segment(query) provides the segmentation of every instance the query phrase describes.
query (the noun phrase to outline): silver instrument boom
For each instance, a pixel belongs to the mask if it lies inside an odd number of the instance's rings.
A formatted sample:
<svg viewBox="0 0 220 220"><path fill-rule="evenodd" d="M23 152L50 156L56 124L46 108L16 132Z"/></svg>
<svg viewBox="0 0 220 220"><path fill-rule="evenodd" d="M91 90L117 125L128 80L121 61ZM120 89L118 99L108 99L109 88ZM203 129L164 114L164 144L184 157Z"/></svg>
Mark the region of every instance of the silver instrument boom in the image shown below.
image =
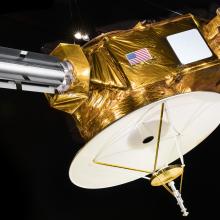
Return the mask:
<svg viewBox="0 0 220 220"><path fill-rule="evenodd" d="M49 93L63 92L67 90L73 79L72 75L73 68L71 64L67 61L62 61L55 57L54 56L21 50L8 48L4 47L0 47L0 88L14 89L18 89L28 91L38 92Z"/></svg>

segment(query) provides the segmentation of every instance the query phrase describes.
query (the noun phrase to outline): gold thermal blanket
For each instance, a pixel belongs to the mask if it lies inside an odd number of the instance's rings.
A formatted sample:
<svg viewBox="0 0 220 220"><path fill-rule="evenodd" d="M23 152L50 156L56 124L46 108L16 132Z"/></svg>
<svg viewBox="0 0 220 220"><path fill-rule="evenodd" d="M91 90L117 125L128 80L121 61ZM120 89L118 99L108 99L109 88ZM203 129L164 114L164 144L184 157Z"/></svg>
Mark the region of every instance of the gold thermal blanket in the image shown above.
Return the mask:
<svg viewBox="0 0 220 220"><path fill-rule="evenodd" d="M89 63L91 69L90 78L88 73L89 69L85 60L81 59L85 66L84 70L75 68L75 73L77 76L77 80L67 92L63 94L52 96L47 96L51 106L70 113L75 120L81 134L85 140L89 140L103 129L115 121L135 110L145 105L167 97L183 93L195 91L207 91L220 92L220 62L217 56L220 56L219 46L213 41L218 34L219 18L207 24L203 24L192 15L189 14L149 24L139 23L132 29L107 33L101 35L84 45L82 49ZM166 39L167 36L192 29L197 28L207 41L214 52L212 57L185 65L181 64ZM81 61L71 45L64 46L60 45L52 54L66 60L70 60L74 66L80 65ZM130 64L127 56L128 54L145 48L151 58L137 64Z"/></svg>

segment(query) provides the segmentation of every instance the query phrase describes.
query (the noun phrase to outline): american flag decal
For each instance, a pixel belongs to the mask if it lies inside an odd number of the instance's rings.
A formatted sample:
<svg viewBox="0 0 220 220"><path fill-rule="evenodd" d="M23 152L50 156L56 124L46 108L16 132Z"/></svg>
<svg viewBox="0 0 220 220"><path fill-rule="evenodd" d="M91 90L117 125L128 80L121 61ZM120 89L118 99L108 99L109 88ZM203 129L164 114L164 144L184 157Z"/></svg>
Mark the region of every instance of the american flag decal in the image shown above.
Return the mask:
<svg viewBox="0 0 220 220"><path fill-rule="evenodd" d="M145 61L152 59L152 57L148 50L146 49L148 48L144 48L140 49L136 51L126 54L126 57L130 64L133 65L138 64Z"/></svg>

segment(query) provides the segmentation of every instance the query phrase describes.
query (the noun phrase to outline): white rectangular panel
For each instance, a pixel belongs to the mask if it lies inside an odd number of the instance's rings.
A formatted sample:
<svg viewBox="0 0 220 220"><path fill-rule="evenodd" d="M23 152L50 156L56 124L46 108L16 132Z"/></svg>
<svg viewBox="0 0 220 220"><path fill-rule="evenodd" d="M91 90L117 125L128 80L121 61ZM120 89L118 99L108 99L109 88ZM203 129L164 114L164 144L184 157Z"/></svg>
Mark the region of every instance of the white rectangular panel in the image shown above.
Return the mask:
<svg viewBox="0 0 220 220"><path fill-rule="evenodd" d="M169 43L179 60L182 64L187 64L204 59L211 57L213 55L211 51L203 38L197 29L192 29L190 30L184 31L179 33L167 36L167 39Z"/></svg>

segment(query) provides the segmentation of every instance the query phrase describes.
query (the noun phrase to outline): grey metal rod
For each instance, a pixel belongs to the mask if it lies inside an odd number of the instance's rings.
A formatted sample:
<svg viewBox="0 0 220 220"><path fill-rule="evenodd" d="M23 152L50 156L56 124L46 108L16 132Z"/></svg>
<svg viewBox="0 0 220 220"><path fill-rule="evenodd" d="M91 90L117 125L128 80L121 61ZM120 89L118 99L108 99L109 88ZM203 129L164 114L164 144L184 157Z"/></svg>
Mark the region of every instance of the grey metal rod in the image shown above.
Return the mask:
<svg viewBox="0 0 220 220"><path fill-rule="evenodd" d="M0 88L17 89L21 89L26 91L43 92L48 93L63 92L67 90L71 83L73 79L73 66L67 61L61 61L57 58L53 56L21 50L15 49L10 48L0 47Z"/></svg>
<svg viewBox="0 0 220 220"><path fill-rule="evenodd" d="M12 74L29 76L40 78L53 79L61 81L63 81L65 74L61 65L60 69L57 68L57 69L51 67L39 66L41 65L37 66L36 64L31 65L31 63L27 63L23 62L19 63L14 63L0 60L0 76L2 72L3 73Z"/></svg>

